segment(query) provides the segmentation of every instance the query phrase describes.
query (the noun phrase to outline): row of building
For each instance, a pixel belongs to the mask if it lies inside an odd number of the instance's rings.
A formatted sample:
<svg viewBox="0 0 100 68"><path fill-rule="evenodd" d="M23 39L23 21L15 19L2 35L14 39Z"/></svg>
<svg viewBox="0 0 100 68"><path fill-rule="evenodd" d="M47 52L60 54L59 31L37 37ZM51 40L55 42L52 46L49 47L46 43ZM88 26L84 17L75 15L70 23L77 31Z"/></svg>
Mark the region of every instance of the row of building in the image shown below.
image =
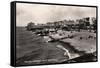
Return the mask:
<svg viewBox="0 0 100 68"><path fill-rule="evenodd" d="M31 22L32 23L28 23L27 28L29 30L40 29L47 28L51 29L49 28L54 28L58 29L66 27L66 29L70 28L68 29L73 29L77 28L75 29L84 28L88 28L86 27L90 28L90 26L97 23L96 18L94 17L87 17L85 18L74 20L64 20L60 21L48 22L45 24L41 24L35 25L35 24ZM93 26L92 27L93 29Z"/></svg>
<svg viewBox="0 0 100 68"><path fill-rule="evenodd" d="M75 20L65 20L53 22L49 22L44 25L55 26L60 26L58 25L62 26L71 25L82 24L86 24L86 26L88 26L92 24L93 24L96 19L95 17L85 17L87 18L78 19L74 21Z"/></svg>

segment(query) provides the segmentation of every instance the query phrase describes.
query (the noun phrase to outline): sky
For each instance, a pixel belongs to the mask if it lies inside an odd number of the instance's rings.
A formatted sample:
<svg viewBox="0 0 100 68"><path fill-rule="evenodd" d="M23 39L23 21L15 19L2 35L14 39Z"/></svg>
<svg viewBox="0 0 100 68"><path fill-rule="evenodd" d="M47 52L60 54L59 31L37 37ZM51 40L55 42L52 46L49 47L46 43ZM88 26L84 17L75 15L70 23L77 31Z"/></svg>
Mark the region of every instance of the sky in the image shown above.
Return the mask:
<svg viewBox="0 0 100 68"><path fill-rule="evenodd" d="M96 17L96 8L94 7L87 7L73 6L63 6L59 5L61 6L57 5L51 5L37 4L22 3L17 3L16 12L16 23L17 21L16 25L19 26L25 26L30 22L34 22L36 24L44 24L48 22L52 22L56 21L65 20L65 19L67 20L71 19L72 20L80 19L86 17Z"/></svg>

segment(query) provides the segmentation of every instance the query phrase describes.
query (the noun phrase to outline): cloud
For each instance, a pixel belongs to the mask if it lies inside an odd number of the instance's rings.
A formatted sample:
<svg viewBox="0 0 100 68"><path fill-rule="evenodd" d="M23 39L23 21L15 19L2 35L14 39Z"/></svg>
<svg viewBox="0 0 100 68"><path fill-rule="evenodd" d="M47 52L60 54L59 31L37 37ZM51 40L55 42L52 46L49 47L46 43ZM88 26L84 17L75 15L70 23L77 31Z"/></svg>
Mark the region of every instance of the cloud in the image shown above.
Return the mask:
<svg viewBox="0 0 100 68"><path fill-rule="evenodd" d="M17 26L24 26L28 24L26 23L32 22L30 21L37 23L45 23L51 21L57 21L67 19L76 19L85 17L89 16L90 17L96 17L96 8L90 7L84 7L70 6L66 6L52 5L48 5L34 4L19 3L17 3L17 15L16 13L17 17Z"/></svg>

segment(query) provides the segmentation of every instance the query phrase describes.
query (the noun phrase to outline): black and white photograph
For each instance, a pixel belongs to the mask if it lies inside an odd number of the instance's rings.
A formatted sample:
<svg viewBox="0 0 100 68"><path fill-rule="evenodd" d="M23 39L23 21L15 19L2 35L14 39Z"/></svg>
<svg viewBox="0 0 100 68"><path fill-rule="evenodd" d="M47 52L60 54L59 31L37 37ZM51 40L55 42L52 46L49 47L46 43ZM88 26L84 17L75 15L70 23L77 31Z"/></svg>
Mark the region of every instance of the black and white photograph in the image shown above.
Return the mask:
<svg viewBox="0 0 100 68"><path fill-rule="evenodd" d="M97 8L96 6L70 5L56 4L38 3L16 3L16 65L20 66L27 65L34 65L59 64L77 63L90 62L96 62L97 60Z"/></svg>

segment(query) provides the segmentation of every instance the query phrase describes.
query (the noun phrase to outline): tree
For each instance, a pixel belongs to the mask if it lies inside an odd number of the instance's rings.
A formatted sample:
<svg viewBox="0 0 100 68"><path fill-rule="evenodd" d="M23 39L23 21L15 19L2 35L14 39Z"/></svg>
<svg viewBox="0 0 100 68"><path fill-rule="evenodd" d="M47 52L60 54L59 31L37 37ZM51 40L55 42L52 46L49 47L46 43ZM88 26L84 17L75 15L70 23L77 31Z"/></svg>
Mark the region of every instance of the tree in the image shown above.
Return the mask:
<svg viewBox="0 0 100 68"><path fill-rule="evenodd" d="M29 31L33 28L35 24L32 22L31 22L27 24L27 30L29 30Z"/></svg>
<svg viewBox="0 0 100 68"><path fill-rule="evenodd" d="M90 18L88 17L84 19L86 20L84 21L85 25L86 26L90 26L90 21L89 23Z"/></svg>
<svg viewBox="0 0 100 68"><path fill-rule="evenodd" d="M95 19L91 20L93 21L93 29L96 33L97 25L97 20Z"/></svg>

